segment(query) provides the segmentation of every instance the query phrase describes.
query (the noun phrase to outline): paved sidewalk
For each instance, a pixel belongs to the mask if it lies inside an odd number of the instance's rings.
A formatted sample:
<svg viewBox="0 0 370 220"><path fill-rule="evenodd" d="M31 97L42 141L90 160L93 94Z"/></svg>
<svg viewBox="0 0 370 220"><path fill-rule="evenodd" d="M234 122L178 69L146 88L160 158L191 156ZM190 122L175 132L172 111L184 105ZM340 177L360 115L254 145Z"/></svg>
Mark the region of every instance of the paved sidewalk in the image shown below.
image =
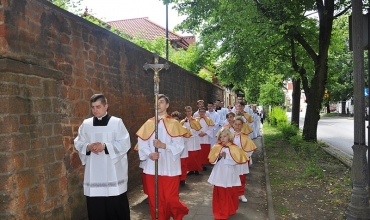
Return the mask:
<svg viewBox="0 0 370 220"><path fill-rule="evenodd" d="M245 203L239 202L239 208L236 214L230 217L229 220L247 220L252 219L265 220L267 219L274 220L271 196L268 184L266 188L266 177L267 167L265 167L265 161L263 143L263 138L260 137L254 140L255 143L258 148L254 153L252 157L253 163L250 168L250 172L247 176L247 184L245 194L249 202ZM210 164L207 171L203 171L199 176L192 175L187 177L186 185L180 188L180 200L186 204L189 209L189 214L183 218L186 220L213 220L214 218L212 212L212 196L213 186L207 182L209 176L211 172L212 167ZM146 197L141 188L139 188L129 194L131 208L131 219L136 220L141 220L150 219L149 208ZM135 199L130 198L130 194L135 194ZM269 181L267 175L267 184Z"/></svg>

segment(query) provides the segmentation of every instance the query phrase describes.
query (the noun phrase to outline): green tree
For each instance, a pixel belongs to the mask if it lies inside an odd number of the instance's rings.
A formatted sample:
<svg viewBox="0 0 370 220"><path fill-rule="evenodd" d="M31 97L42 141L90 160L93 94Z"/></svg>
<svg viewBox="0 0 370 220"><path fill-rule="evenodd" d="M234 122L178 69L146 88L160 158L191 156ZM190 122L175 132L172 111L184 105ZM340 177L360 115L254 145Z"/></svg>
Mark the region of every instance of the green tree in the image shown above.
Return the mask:
<svg viewBox="0 0 370 220"><path fill-rule="evenodd" d="M273 84L265 84L261 86L261 90L259 99L259 103L263 105L264 106L273 106L271 107L277 106L281 106L284 104L285 96L285 95L280 86Z"/></svg>
<svg viewBox="0 0 370 220"><path fill-rule="evenodd" d="M211 59L208 59L201 54L201 50L197 43L193 45L190 45L186 51L182 48L173 49L175 48L169 46L169 61L170 61L191 72L208 81L212 82L212 74L206 71L200 72L200 70L204 67L210 66L212 62ZM82 16L87 20L95 24L107 29L125 39L130 41L139 46L153 53L158 53L162 57L166 57L166 41L164 37L158 37L153 40L148 40L139 35L135 37L131 37L124 32L112 27L105 22L93 15L87 14Z"/></svg>
<svg viewBox="0 0 370 220"><path fill-rule="evenodd" d="M352 55L349 50L349 40L348 33L349 27L348 20L348 16L342 16L334 21L333 26L333 33L329 56L329 73L328 82L326 87L330 97L324 98L323 106L329 106L330 102L341 102L341 112L346 113L345 105L347 100L353 97L353 79L352 74L353 70Z"/></svg>
<svg viewBox="0 0 370 220"><path fill-rule="evenodd" d="M203 68L211 65L212 61L208 60L207 60L203 57L201 53L202 49L201 48L198 44L193 44L195 45L189 45L188 49L186 51L182 48L172 52L169 57L170 61L176 64L189 71L199 75L200 72Z"/></svg>
<svg viewBox="0 0 370 220"><path fill-rule="evenodd" d="M213 74L209 71L205 69L201 69L198 75L200 77L210 82L212 82L212 76Z"/></svg>
<svg viewBox="0 0 370 220"><path fill-rule="evenodd" d="M77 8L81 5L81 0L46 0L48 1L59 7L69 11L73 13L77 13L81 11L81 10Z"/></svg>

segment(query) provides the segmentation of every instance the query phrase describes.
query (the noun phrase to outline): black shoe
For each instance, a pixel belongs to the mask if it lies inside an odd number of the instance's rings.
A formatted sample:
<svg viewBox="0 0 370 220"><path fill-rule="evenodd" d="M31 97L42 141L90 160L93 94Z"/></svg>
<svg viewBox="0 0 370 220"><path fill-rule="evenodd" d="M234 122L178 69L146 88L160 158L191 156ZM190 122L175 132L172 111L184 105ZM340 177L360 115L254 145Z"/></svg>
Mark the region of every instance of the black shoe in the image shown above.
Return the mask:
<svg viewBox="0 0 370 220"><path fill-rule="evenodd" d="M203 171L207 171L207 167L203 166Z"/></svg>
<svg viewBox="0 0 370 220"><path fill-rule="evenodd" d="M181 181L180 182L180 186L184 186L185 185L185 181L183 180Z"/></svg>
<svg viewBox="0 0 370 220"><path fill-rule="evenodd" d="M199 171L196 171L194 172L197 177L199 175Z"/></svg>
<svg viewBox="0 0 370 220"><path fill-rule="evenodd" d="M194 171L190 171L186 174L189 175L193 175L194 173Z"/></svg>

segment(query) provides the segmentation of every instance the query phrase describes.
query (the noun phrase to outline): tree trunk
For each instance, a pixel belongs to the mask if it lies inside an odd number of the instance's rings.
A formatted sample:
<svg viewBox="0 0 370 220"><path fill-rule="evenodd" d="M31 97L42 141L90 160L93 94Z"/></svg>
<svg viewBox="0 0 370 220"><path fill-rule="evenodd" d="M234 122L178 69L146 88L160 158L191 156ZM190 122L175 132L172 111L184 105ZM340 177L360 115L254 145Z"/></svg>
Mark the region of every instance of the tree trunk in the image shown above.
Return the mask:
<svg viewBox="0 0 370 220"><path fill-rule="evenodd" d="M306 114L303 131L302 135L304 140L309 141L317 141L317 130L318 122L320 118L320 113L322 106L323 97L327 78L327 72L328 68L327 65L327 61L320 60L320 65L316 67L315 73L314 77L311 82L311 87L307 96L306 103L307 101L307 107Z"/></svg>
<svg viewBox="0 0 370 220"><path fill-rule="evenodd" d="M312 49L303 45L308 53L310 54L313 59L315 66L315 74L310 83L311 87L309 89L305 89L307 105L307 109L302 136L304 140L309 141L317 141L317 129L318 121L320 118L320 113L326 82L327 84L328 66L328 52L329 48L333 22L334 16L334 0L325 1L325 5L320 1L315 1L320 4L317 5L319 20L319 52L317 57Z"/></svg>
<svg viewBox="0 0 370 220"><path fill-rule="evenodd" d="M303 133L302 135L304 140L309 141L317 141L317 127L320 117L319 113L320 113L321 102L318 101L318 99L314 100L311 102L307 102L307 107L305 119L304 124Z"/></svg>
<svg viewBox="0 0 370 220"><path fill-rule="evenodd" d="M345 101L341 101L341 114L346 114L346 107L345 109L346 105L346 101L344 100Z"/></svg>
<svg viewBox="0 0 370 220"><path fill-rule="evenodd" d="M330 108L330 104L328 103L325 104L327 109L327 114L331 113Z"/></svg>
<svg viewBox="0 0 370 220"><path fill-rule="evenodd" d="M292 100L292 107L291 120L291 124L297 126L295 127L299 128L299 124L300 108L301 87L300 84L301 84L301 80L299 79L294 79L293 77L292 81L293 85Z"/></svg>

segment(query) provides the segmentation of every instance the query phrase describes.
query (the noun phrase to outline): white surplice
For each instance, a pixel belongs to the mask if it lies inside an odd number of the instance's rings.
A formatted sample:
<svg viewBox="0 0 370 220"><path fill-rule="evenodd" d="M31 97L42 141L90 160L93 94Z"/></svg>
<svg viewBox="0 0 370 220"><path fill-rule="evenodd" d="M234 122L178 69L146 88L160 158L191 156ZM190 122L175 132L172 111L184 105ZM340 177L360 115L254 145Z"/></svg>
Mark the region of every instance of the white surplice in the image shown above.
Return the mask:
<svg viewBox="0 0 370 220"><path fill-rule="evenodd" d="M127 191L128 173L127 153L131 146L129 134L121 119L113 116L112 115L107 125L108 126L93 126L93 117L85 120L79 128L77 136L74 141L75 147L79 154L82 164L85 165L84 182L84 195L92 197L101 196L114 196L119 195ZM103 151L98 154L92 153L90 155L86 155L87 151L87 144L98 142L105 143L109 154L107 154Z"/></svg>
<svg viewBox="0 0 370 220"><path fill-rule="evenodd" d="M239 175L248 174L249 172L249 167L248 163L243 163L245 164L237 164L236 167L236 171ZM237 133L234 138L233 143L241 148L242 144L241 143L241 138L239 133ZM245 155L246 153L249 157L248 153L245 152ZM251 158L250 159L251 161Z"/></svg>
<svg viewBox="0 0 370 220"><path fill-rule="evenodd" d="M230 152L228 148L222 148L221 152L226 152L226 156L224 159L223 156L220 160L216 161L209 178L208 182L213 185L226 188L229 187L237 186L241 186L241 182L239 176L239 175L236 170L236 164L237 164L232 158L230 154Z"/></svg>
<svg viewBox="0 0 370 220"><path fill-rule="evenodd" d="M199 121L201 125L202 128L199 130L201 131L207 134L208 135L206 135L202 137L198 136L199 138L199 143L202 144L210 144L210 138L213 134L213 127L215 126L208 126L207 122L202 118L200 118Z"/></svg>
<svg viewBox="0 0 370 220"><path fill-rule="evenodd" d="M184 147L184 142L183 137L171 137L167 132L162 119L158 122L158 138L161 142L166 144L166 149L158 149L159 154L158 165L158 175L165 176L176 176L181 175L181 169L180 156L183 151ZM148 140L143 140L138 136L138 145L140 161L146 161L140 165L143 169L143 172L146 174L155 175L155 161L149 158L149 154L155 152L155 148L152 141L156 138L154 132Z"/></svg>
<svg viewBox="0 0 370 220"><path fill-rule="evenodd" d="M260 118L258 114L256 112L253 117L254 118L254 122L255 130L253 130L257 133L256 134L257 137L261 136L260 133Z"/></svg>
<svg viewBox="0 0 370 220"><path fill-rule="evenodd" d="M228 113L228 109L223 107L219 110L217 110L217 112L220 116L220 121L222 126L224 124L222 124L223 122L226 118L226 114Z"/></svg>
<svg viewBox="0 0 370 220"><path fill-rule="evenodd" d="M216 135L219 130L221 127L220 115L217 112L213 111L211 112L207 111L209 114L211 119L214 123L213 129L213 133L210 137L210 143L212 147L217 141L217 139Z"/></svg>
<svg viewBox="0 0 370 220"><path fill-rule="evenodd" d="M189 121L186 122L182 125L186 127L191 131L192 135L189 139L185 144L185 149L186 147L188 151L196 151L201 149L199 141L199 134L200 130L198 131L195 130L191 128L190 123Z"/></svg>

